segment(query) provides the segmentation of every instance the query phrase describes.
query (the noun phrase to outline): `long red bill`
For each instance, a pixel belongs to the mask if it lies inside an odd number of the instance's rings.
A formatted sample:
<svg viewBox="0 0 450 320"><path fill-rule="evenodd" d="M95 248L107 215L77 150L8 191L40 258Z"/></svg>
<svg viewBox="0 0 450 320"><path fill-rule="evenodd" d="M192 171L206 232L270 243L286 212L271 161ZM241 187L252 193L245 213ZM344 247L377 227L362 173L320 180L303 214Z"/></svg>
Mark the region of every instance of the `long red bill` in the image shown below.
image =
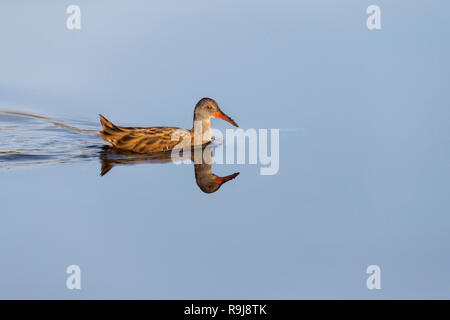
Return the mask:
<svg viewBox="0 0 450 320"><path fill-rule="evenodd" d="M224 120L228 122L237 127L239 127L238 124L224 113L222 111L218 111L214 113L214 117L223 119Z"/></svg>
<svg viewBox="0 0 450 320"><path fill-rule="evenodd" d="M236 177L241 173L238 172L224 177L217 177L216 179L216 183L221 184L225 183L226 182L235 178Z"/></svg>

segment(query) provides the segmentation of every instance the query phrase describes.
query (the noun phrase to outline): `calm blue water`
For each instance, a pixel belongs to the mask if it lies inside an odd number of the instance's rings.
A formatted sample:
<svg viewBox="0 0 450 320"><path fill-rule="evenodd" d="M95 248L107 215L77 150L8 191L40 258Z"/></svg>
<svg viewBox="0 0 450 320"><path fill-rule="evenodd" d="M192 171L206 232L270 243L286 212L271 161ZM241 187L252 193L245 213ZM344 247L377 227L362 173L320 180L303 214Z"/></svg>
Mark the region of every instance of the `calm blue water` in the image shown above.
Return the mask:
<svg viewBox="0 0 450 320"><path fill-rule="evenodd" d="M188 4L180 1L76 1L82 11L81 30L66 29L66 9L73 1L43 1L22 5L13 0L0 3L0 111L0 127L0 298L133 298L144 299L187 298L272 298L276 299L327 298L450 298L450 197L450 90L449 2L443 1L376 1L381 8L382 30L370 31L366 28L366 8L374 2L345 0L338 5L331 1L200 1ZM258 165L213 165L212 172L221 177L240 171L240 175L210 195L202 192L196 182L193 165L140 161L116 164L105 176L99 176L105 156L104 143L94 132L99 129L98 114L102 113L117 124L138 126L167 125L191 128L194 104L203 96L213 97L242 128L280 128L280 170L276 175L261 176ZM79 264L82 274L82 290L66 289L66 267ZM373 264L381 266L381 290L366 289L366 267ZM231 128L225 121L213 120L214 128Z"/></svg>

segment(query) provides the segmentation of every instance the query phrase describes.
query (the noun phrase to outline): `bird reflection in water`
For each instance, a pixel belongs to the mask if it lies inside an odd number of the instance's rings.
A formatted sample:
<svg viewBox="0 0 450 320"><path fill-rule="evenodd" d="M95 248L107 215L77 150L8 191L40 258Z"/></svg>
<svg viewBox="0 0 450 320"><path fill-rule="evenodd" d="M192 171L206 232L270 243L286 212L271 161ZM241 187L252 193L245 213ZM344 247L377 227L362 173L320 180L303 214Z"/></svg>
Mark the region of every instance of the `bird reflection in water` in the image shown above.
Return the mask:
<svg viewBox="0 0 450 320"><path fill-rule="evenodd" d="M194 163L194 151L189 153L191 154L181 155L182 160L190 159L194 165L195 178L198 186L204 193L213 193L220 189L222 185L238 176L239 172L234 173L228 176L220 177L212 173L213 146L210 144L201 148L202 161L197 161L201 163ZM165 153L145 155L119 150L109 146L103 146L101 153L100 151L101 169L101 176L105 175L116 165L132 165L146 163L168 163L172 162L171 152Z"/></svg>

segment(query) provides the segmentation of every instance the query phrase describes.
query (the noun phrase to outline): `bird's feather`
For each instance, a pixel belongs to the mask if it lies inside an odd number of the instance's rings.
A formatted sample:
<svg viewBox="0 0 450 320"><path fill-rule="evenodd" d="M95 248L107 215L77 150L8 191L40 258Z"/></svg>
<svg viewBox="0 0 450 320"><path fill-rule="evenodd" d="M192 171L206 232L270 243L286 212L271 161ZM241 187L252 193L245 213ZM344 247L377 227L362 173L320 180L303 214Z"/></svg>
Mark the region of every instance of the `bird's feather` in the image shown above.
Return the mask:
<svg viewBox="0 0 450 320"><path fill-rule="evenodd" d="M151 127L147 128L135 127L120 127L115 125L104 117L105 116L100 115L100 120L103 130L99 132L100 137L104 140L108 142L114 147L120 150L126 150L138 153L146 153L144 154L154 153L167 152L172 150L180 144L185 139L189 141L184 141L185 144L191 145L191 136L190 131L175 127Z"/></svg>

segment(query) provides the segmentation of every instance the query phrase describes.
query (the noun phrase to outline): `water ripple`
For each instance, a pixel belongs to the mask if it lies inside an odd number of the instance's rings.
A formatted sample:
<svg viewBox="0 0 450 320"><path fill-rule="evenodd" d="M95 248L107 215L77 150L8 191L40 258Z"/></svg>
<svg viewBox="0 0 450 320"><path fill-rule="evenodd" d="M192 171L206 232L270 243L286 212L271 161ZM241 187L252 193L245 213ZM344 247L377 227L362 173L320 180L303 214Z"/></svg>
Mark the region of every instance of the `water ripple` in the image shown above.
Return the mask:
<svg viewBox="0 0 450 320"><path fill-rule="evenodd" d="M97 158L103 144L97 134L98 124L84 121L64 119L56 119L34 114L15 111L0 111L0 168L8 168L57 163L80 161L85 161L93 158Z"/></svg>

